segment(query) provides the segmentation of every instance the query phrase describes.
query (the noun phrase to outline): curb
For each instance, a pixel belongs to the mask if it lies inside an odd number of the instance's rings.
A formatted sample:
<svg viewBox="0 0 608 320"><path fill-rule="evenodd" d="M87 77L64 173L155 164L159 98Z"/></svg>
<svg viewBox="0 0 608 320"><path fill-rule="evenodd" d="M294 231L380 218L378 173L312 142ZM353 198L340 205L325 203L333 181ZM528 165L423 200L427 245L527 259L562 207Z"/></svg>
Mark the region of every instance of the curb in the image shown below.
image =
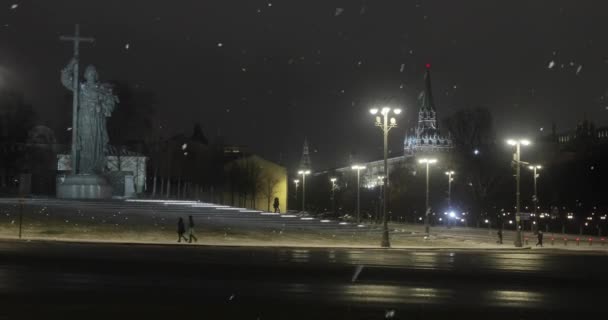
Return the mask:
<svg viewBox="0 0 608 320"><path fill-rule="evenodd" d="M440 251L444 250L461 251L514 251L531 250L531 247L514 248L516 247L492 248L460 247L424 247L420 246L384 248L368 246L341 246L291 245L271 245L239 244L209 244L201 243L192 244L188 243L144 242L122 241L87 240L79 239L53 239L31 238L22 239L10 238L0 238L0 243L37 243L60 244L77 244L88 245L92 244L105 245L134 246L148 246L202 248L207 248L211 247L218 248L254 248L277 249L301 249L305 248L312 249L341 249L364 250L408 251Z"/></svg>

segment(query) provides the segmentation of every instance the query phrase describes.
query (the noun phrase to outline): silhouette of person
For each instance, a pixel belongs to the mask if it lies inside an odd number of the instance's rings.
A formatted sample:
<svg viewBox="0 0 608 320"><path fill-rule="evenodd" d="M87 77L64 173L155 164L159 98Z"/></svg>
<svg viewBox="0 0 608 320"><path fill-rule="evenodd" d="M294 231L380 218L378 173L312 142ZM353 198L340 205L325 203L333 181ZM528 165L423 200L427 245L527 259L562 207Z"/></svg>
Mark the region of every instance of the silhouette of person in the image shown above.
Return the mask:
<svg viewBox="0 0 608 320"><path fill-rule="evenodd" d="M185 227L183 219L180 217L178 220L177 229L178 237L178 241L176 242L181 242L181 239L185 239L183 240L185 241L189 240L184 236L185 232Z"/></svg>
<svg viewBox="0 0 608 320"><path fill-rule="evenodd" d="M276 213L280 213L279 204L279 200L277 196L276 198L275 196L273 205L274 209L275 214Z"/></svg>
<svg viewBox="0 0 608 320"><path fill-rule="evenodd" d="M193 238L195 242L197 242L197 238L194 234L194 223L192 215L190 215L189 218L188 230L189 234L189 243L192 243L192 240Z"/></svg>
<svg viewBox="0 0 608 320"><path fill-rule="evenodd" d="M537 236L538 242L537 240L536 246L541 245L539 246L543 247L543 234L542 230L539 230Z"/></svg>
<svg viewBox="0 0 608 320"><path fill-rule="evenodd" d="M498 237L498 239L497 243L502 244L503 244L503 234L502 229L499 229L497 233Z"/></svg>

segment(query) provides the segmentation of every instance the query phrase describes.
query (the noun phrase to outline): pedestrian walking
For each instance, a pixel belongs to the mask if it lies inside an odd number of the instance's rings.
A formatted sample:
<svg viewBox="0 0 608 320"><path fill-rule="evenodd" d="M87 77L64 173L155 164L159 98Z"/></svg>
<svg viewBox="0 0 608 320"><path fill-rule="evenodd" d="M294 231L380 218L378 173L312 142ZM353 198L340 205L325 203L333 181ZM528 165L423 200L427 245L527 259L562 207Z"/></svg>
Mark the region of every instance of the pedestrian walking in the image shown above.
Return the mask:
<svg viewBox="0 0 608 320"><path fill-rule="evenodd" d="M277 196L276 198L275 196L273 205L274 209L275 214L276 213L280 213L279 204L279 200Z"/></svg>
<svg viewBox="0 0 608 320"><path fill-rule="evenodd" d="M537 240L536 246L541 245L539 246L543 247L543 234L542 230L539 230L537 236L538 242Z"/></svg>
<svg viewBox="0 0 608 320"><path fill-rule="evenodd" d="M181 242L181 239L185 239L183 240L185 241L189 240L184 236L186 230L185 229L183 218L180 217L178 220L177 229L178 237L178 241L176 242Z"/></svg>
<svg viewBox="0 0 608 320"><path fill-rule="evenodd" d="M190 214L189 219L188 231L189 233L189 243L192 243L193 238L195 242L197 242L197 238L194 234L194 223L193 218Z"/></svg>
<svg viewBox="0 0 608 320"><path fill-rule="evenodd" d="M502 229L499 229L497 233L498 237L498 239L497 243L499 244L503 244L503 234Z"/></svg>

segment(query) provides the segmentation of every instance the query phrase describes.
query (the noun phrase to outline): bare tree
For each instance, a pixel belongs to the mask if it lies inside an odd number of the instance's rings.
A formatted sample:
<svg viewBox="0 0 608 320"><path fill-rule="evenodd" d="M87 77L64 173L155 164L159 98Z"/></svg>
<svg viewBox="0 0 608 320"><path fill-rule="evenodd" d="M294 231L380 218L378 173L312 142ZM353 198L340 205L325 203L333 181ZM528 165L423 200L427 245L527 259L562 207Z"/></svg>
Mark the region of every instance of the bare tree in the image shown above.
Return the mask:
<svg viewBox="0 0 608 320"><path fill-rule="evenodd" d="M462 173L460 181L465 182L464 186L471 199L473 217L479 222L483 211L488 209L490 200L496 196L509 171L501 165L504 158L495 144L495 135L493 127L493 121L490 111L484 108L478 107L459 111L446 120L446 125L450 132L455 146L454 161L457 169Z"/></svg>
<svg viewBox="0 0 608 320"><path fill-rule="evenodd" d="M264 196L267 200L267 210L270 211L271 202L276 194L277 191L276 188L279 182L279 180L275 177L270 174L266 173L261 176L261 191Z"/></svg>

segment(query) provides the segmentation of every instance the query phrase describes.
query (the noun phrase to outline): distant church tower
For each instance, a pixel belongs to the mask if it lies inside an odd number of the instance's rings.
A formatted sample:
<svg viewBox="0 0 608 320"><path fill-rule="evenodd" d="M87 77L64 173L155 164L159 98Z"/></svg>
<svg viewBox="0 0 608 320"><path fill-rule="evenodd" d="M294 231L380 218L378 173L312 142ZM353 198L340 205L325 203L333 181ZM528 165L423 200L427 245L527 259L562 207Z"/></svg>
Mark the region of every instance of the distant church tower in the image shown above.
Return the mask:
<svg viewBox="0 0 608 320"><path fill-rule="evenodd" d="M440 132L437 121L436 109L433 100L430 75L430 64L426 64L425 81L425 89L418 95L417 103L419 108L418 121L417 127L411 129L409 134L406 135L404 142L404 152L406 156L413 156L417 154L431 154L437 152L447 151L454 148L450 137L442 135Z"/></svg>
<svg viewBox="0 0 608 320"><path fill-rule="evenodd" d="M307 138L305 138L304 142L302 155L299 168L301 170L310 170L312 169L310 157L309 153L309 149L308 145Z"/></svg>

